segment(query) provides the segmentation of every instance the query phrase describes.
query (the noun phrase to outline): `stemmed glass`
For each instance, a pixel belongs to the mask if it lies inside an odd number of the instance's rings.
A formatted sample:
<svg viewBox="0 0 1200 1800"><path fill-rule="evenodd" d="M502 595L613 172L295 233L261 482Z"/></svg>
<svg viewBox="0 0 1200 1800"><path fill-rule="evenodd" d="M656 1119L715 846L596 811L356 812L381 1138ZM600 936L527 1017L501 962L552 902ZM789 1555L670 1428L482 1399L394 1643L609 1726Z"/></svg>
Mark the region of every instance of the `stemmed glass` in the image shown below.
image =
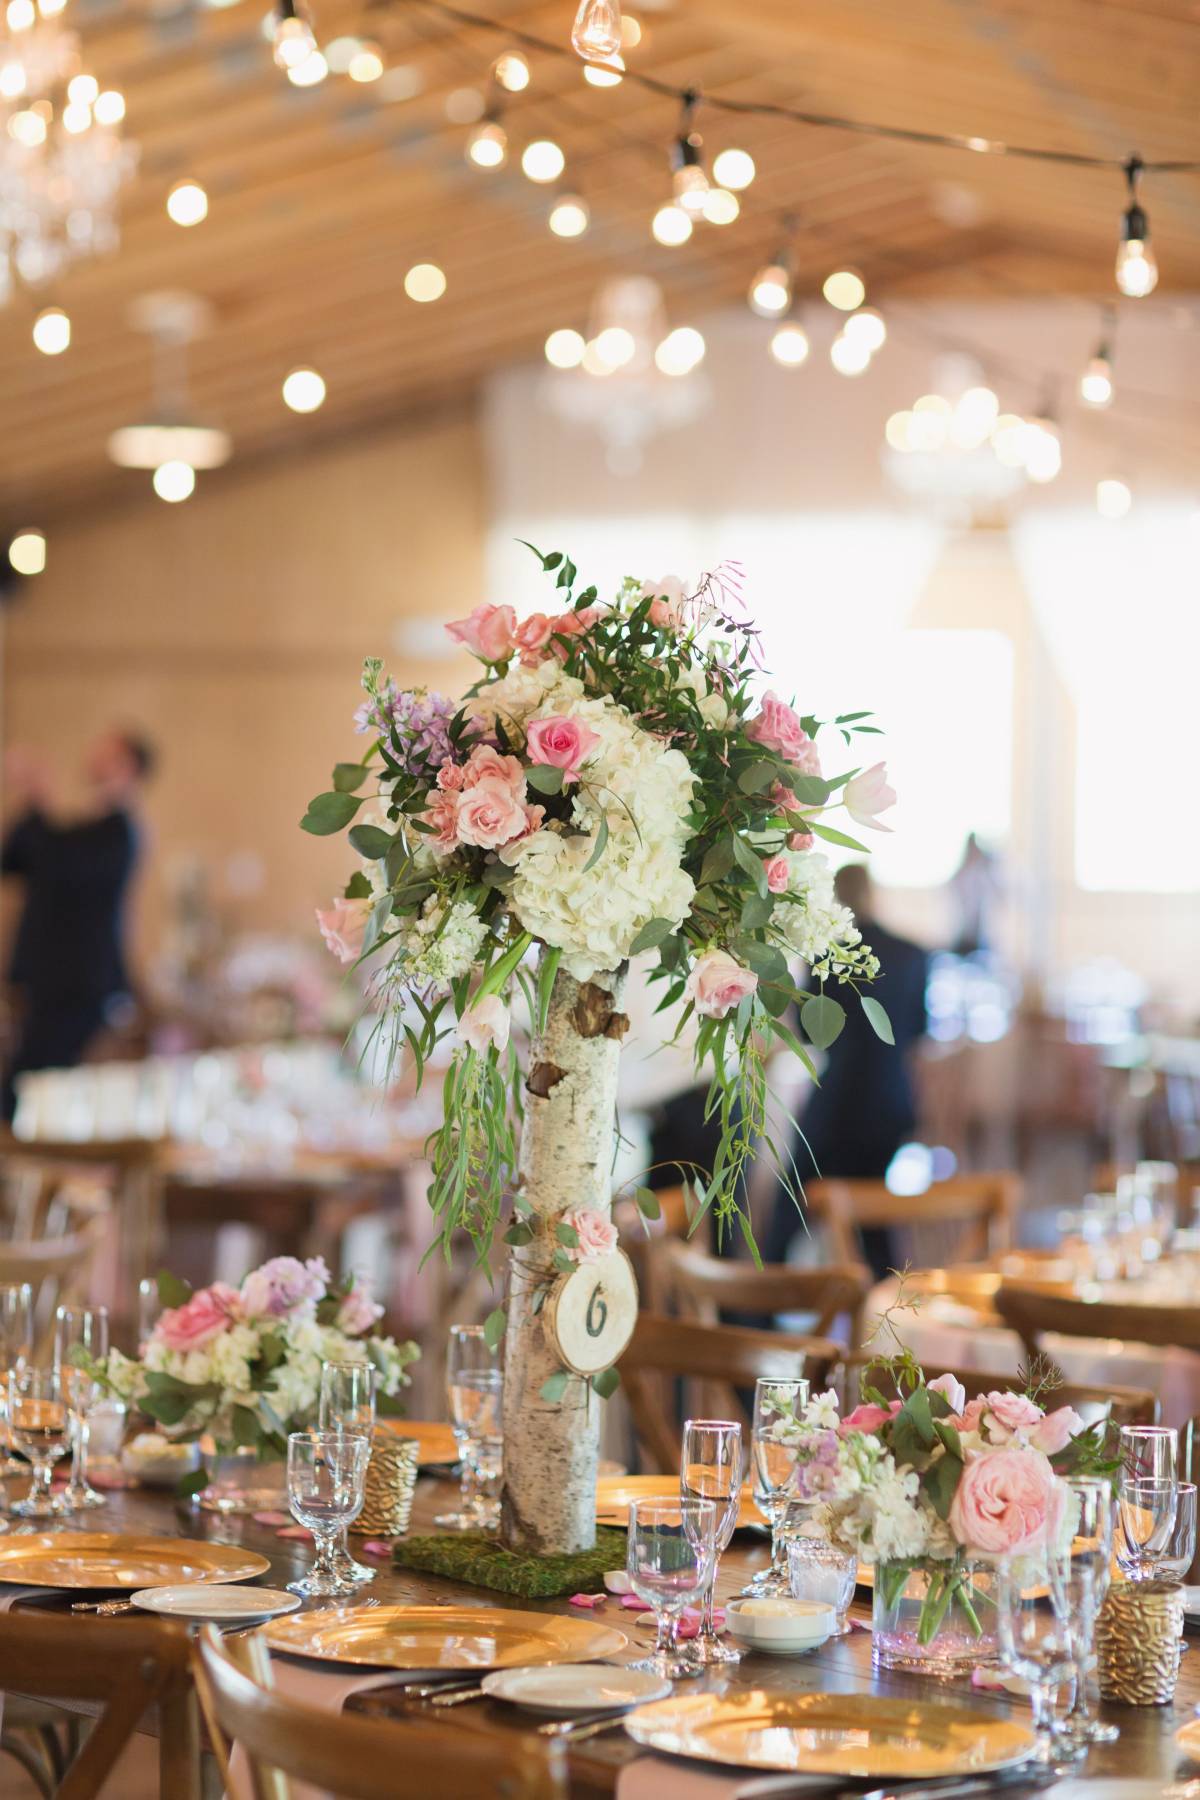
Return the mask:
<svg viewBox="0 0 1200 1800"><path fill-rule="evenodd" d="M719 1556L727 1546L736 1526L740 1504L743 1465L741 1424L732 1421L712 1420L687 1420L684 1425L680 1480L681 1497L712 1500L717 1513L714 1535L714 1553L705 1590L700 1630L686 1651L691 1661L700 1666L738 1663L742 1652L718 1639L713 1619L715 1586Z"/></svg>
<svg viewBox="0 0 1200 1800"><path fill-rule="evenodd" d="M1196 1550L1197 1508L1195 1484L1173 1481L1124 1479L1118 1491L1119 1531L1116 1560L1129 1580L1159 1579L1181 1581L1191 1566Z"/></svg>
<svg viewBox="0 0 1200 1800"><path fill-rule="evenodd" d="M1052 1768L1082 1750L1082 1745L1068 1743L1065 1757L1053 1719L1053 1697L1056 1689L1076 1675L1076 1641L1066 1601L1067 1585L1061 1574L1062 1551L1046 1550L1001 1559L997 1566L994 1590L997 1612L997 1633L1002 1662L1007 1670L1028 1682L1036 1742L1034 1761ZM1049 1595L1049 1604L1037 1594Z"/></svg>
<svg viewBox="0 0 1200 1800"><path fill-rule="evenodd" d="M376 1367L365 1359L322 1363L318 1418L319 1429L360 1437L367 1443L368 1462L376 1417ZM375 1580L376 1570L355 1560L349 1551L346 1526L340 1530L334 1556L335 1567L343 1577L360 1586Z"/></svg>
<svg viewBox="0 0 1200 1800"><path fill-rule="evenodd" d="M288 1584L290 1591L309 1597L348 1597L358 1592L358 1584L338 1571L335 1558L339 1531L348 1526L362 1509L369 1442L360 1435L320 1430L291 1433L288 1438L287 1469L289 1507L299 1523L313 1532L316 1554L310 1574Z"/></svg>
<svg viewBox="0 0 1200 1800"><path fill-rule="evenodd" d="M760 1378L756 1381L751 1445L754 1500L771 1527L771 1560L767 1569L759 1571L741 1592L745 1595L757 1596L789 1593L789 1578L784 1530L795 1495L795 1476L799 1445L804 1428L801 1416L810 1396L808 1380Z"/></svg>
<svg viewBox="0 0 1200 1800"><path fill-rule="evenodd" d="M139 1280L138 1289L137 1312L138 1317L137 1338L139 1355L143 1353L164 1308L156 1277L146 1277Z"/></svg>
<svg viewBox="0 0 1200 1800"><path fill-rule="evenodd" d="M33 1468L33 1480L26 1496L12 1504L11 1512L22 1517L43 1518L61 1515L65 1510L62 1500L51 1492L52 1466L69 1448L70 1422L57 1367L40 1368L27 1365L9 1370L7 1382L9 1431L13 1446L27 1457Z"/></svg>
<svg viewBox="0 0 1200 1800"><path fill-rule="evenodd" d="M627 1547L627 1571L633 1592L654 1610L657 1632L654 1649L645 1657L628 1666L670 1679L699 1674L701 1665L678 1650L679 1621L685 1608L697 1599L711 1581L717 1513L714 1501L681 1496L679 1500L643 1499L630 1502Z"/></svg>
<svg viewBox="0 0 1200 1800"><path fill-rule="evenodd" d="M460 1510L437 1516L435 1523L444 1530L484 1530L498 1522L499 1503L494 1491L501 1472L503 1375L497 1350L488 1346L482 1326L457 1324L450 1326L447 1359L447 1396L452 1426L461 1461Z"/></svg>
<svg viewBox="0 0 1200 1800"><path fill-rule="evenodd" d="M70 1410L73 1452L70 1480L61 1497L65 1511L103 1506L108 1502L86 1481L89 1437L88 1415L101 1390L93 1370L94 1364L106 1356L108 1348L108 1313L105 1307L78 1308L62 1305L57 1308L55 1318L54 1363L59 1372L62 1396Z"/></svg>
<svg viewBox="0 0 1200 1800"><path fill-rule="evenodd" d="M1178 1471L1178 1434L1175 1428L1164 1426L1122 1426L1119 1436L1119 1447L1122 1465L1122 1480L1170 1482L1176 1479Z"/></svg>
<svg viewBox="0 0 1200 1800"><path fill-rule="evenodd" d="M0 1284L0 1372L5 1378L10 1370L24 1367L32 1353L33 1327L32 1287L29 1283ZM9 1454L0 1459L0 1477L26 1474L27 1464Z"/></svg>
<svg viewBox="0 0 1200 1800"><path fill-rule="evenodd" d="M1085 1747L1094 1742L1113 1742L1120 1736L1118 1727L1097 1719L1091 1711L1089 1681L1094 1662L1095 1625L1110 1584L1114 1521L1114 1503L1110 1482L1097 1476L1065 1477L1073 1531L1070 1553L1063 1559L1068 1591L1069 1610L1076 1628L1076 1666L1074 1694L1070 1708L1059 1726L1072 1743Z"/></svg>

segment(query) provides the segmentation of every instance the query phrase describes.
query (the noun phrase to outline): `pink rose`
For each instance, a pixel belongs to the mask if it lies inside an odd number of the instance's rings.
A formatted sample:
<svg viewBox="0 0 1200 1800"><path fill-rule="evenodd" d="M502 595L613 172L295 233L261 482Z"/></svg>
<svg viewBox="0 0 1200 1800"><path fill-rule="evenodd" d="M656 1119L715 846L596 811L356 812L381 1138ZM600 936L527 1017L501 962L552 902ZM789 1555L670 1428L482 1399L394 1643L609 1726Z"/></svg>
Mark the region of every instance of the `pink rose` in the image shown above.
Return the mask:
<svg viewBox="0 0 1200 1800"><path fill-rule="evenodd" d="M838 1435L844 1436L854 1431L876 1434L901 1408L902 1402L896 1398L886 1408L874 1403L862 1402L839 1422Z"/></svg>
<svg viewBox="0 0 1200 1800"><path fill-rule="evenodd" d="M316 916L322 936L329 950L344 964L352 964L361 955L367 921L373 905L373 899L336 897L330 909L317 909Z"/></svg>
<svg viewBox="0 0 1200 1800"><path fill-rule="evenodd" d="M536 663L539 659L538 653L542 651L549 641L553 627L550 618L545 613L535 612L517 625L514 635L514 642L521 655L521 662L528 664Z"/></svg>
<svg viewBox="0 0 1200 1800"><path fill-rule="evenodd" d="M563 1222L574 1228L579 1242L573 1246L564 1246L566 1255L577 1264L593 1263L609 1255L616 1249L618 1238L617 1228L608 1216L596 1209L579 1209L565 1213Z"/></svg>
<svg viewBox="0 0 1200 1800"><path fill-rule="evenodd" d="M461 791L466 783L466 769L460 764L448 762L442 765L437 774L437 785L440 790L449 793Z"/></svg>
<svg viewBox="0 0 1200 1800"><path fill-rule="evenodd" d="M582 762L600 743L599 734L569 715L553 715L542 719L531 720L527 727L527 752L531 763L556 767L562 770L564 784L578 780Z"/></svg>
<svg viewBox="0 0 1200 1800"><path fill-rule="evenodd" d="M465 1011L457 1026L457 1036L462 1043L483 1054L493 1043L501 1053L508 1044L510 1032L510 1016L508 1008L498 995L487 995L474 1001Z"/></svg>
<svg viewBox="0 0 1200 1800"><path fill-rule="evenodd" d="M886 764L881 762L858 774L845 784L843 799L847 812L860 826L889 833L891 828L880 823L877 815L896 804L897 795L886 782Z"/></svg>
<svg viewBox="0 0 1200 1800"><path fill-rule="evenodd" d="M961 1415L966 1404L966 1390L962 1383L951 1373L945 1373L927 1384L929 1391L941 1393L947 1401L952 1414Z"/></svg>
<svg viewBox="0 0 1200 1800"><path fill-rule="evenodd" d="M972 1552L990 1555L1023 1554L1053 1541L1062 1520L1065 1492L1046 1458L1036 1451L1013 1447L969 1456L950 1507L949 1522L957 1541Z"/></svg>
<svg viewBox="0 0 1200 1800"><path fill-rule="evenodd" d="M1071 1406L1062 1406L1044 1417L1028 1434L1028 1441L1033 1448L1048 1456L1054 1456L1061 1452L1073 1438L1086 1428L1086 1423L1080 1414Z"/></svg>
<svg viewBox="0 0 1200 1800"><path fill-rule="evenodd" d="M571 609L554 616L550 622L553 635L570 637L584 634L596 621L600 615L600 607L589 606L577 610Z"/></svg>
<svg viewBox="0 0 1200 1800"><path fill-rule="evenodd" d="M458 827L459 794L451 788L450 791L431 790L430 803L421 818L433 828L426 840L435 854L447 854L456 848L459 840Z"/></svg>
<svg viewBox="0 0 1200 1800"><path fill-rule="evenodd" d="M994 1442L1005 1443L1018 1431L1025 1431L1042 1421L1042 1410L1024 1394L999 1389L984 1396L982 1411L986 1417L989 1435Z"/></svg>
<svg viewBox="0 0 1200 1800"><path fill-rule="evenodd" d="M819 753L814 742L804 730L798 715L771 690L764 695L760 712L746 724L745 729L748 738L775 752L806 774L820 775Z"/></svg>
<svg viewBox="0 0 1200 1800"><path fill-rule="evenodd" d="M239 1312L239 1296L237 1290L223 1283L216 1283L197 1292L181 1307L163 1310L152 1334L171 1351L183 1353L199 1348L226 1330Z"/></svg>
<svg viewBox="0 0 1200 1800"><path fill-rule="evenodd" d="M486 849L495 849L525 834L529 827L528 811L506 782L490 776L464 791L458 801L456 817L457 834L460 842Z"/></svg>
<svg viewBox="0 0 1200 1800"><path fill-rule="evenodd" d="M788 848L792 851L807 851L812 848L815 840L811 832L796 831L790 834L788 840Z"/></svg>
<svg viewBox="0 0 1200 1800"><path fill-rule="evenodd" d="M789 884L790 869L786 856L779 854L762 860L769 893L780 894L786 892Z"/></svg>
<svg viewBox="0 0 1200 1800"><path fill-rule="evenodd" d="M507 605L497 607L484 603L474 609L468 618L447 624L445 628L452 639L462 643L476 656L488 663L496 663L507 659L512 653L515 643L516 621L514 609Z"/></svg>
<svg viewBox="0 0 1200 1800"><path fill-rule="evenodd" d="M697 1012L713 1018L722 1018L745 997L754 993L758 984L758 977L723 950L708 950L698 958L686 982L685 996L694 1001Z"/></svg>
<svg viewBox="0 0 1200 1800"><path fill-rule="evenodd" d="M494 780L508 786L516 798L523 798L525 791L525 773L517 757L500 754L494 747L485 745L473 749L463 772L463 788L468 789L477 785L484 780Z"/></svg>
<svg viewBox="0 0 1200 1800"><path fill-rule="evenodd" d="M269 1260L248 1275L243 1282L240 1296L243 1312L248 1319L284 1317L299 1313L311 1314L327 1289L331 1278L323 1258L313 1258L304 1263L293 1257L279 1256Z"/></svg>
<svg viewBox="0 0 1200 1800"><path fill-rule="evenodd" d="M679 633L686 624L684 610L686 595L683 581L676 576L668 575L657 580L644 582L639 593L642 599L651 598L648 615L649 622L657 628Z"/></svg>
<svg viewBox="0 0 1200 1800"><path fill-rule="evenodd" d="M384 1308L372 1299L366 1289L355 1284L341 1302L335 1320L335 1327L350 1337L363 1336L382 1316Z"/></svg>

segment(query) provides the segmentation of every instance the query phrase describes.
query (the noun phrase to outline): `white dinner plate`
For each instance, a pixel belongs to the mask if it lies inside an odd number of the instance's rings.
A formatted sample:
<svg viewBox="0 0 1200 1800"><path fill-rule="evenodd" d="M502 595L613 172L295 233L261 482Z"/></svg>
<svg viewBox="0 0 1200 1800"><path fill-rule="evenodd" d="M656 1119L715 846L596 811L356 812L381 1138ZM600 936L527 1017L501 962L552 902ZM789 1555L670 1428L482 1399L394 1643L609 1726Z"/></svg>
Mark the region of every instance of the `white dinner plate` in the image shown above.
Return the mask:
<svg viewBox="0 0 1200 1800"><path fill-rule="evenodd" d="M208 1585L188 1583L142 1589L131 1596L133 1604L142 1610L170 1617L226 1623L271 1619L298 1609L301 1604L301 1596L273 1588L224 1584Z"/></svg>
<svg viewBox="0 0 1200 1800"><path fill-rule="evenodd" d="M672 1683L650 1672L593 1663L499 1670L484 1676L481 1684L488 1695L540 1714L576 1714L635 1706L668 1696Z"/></svg>

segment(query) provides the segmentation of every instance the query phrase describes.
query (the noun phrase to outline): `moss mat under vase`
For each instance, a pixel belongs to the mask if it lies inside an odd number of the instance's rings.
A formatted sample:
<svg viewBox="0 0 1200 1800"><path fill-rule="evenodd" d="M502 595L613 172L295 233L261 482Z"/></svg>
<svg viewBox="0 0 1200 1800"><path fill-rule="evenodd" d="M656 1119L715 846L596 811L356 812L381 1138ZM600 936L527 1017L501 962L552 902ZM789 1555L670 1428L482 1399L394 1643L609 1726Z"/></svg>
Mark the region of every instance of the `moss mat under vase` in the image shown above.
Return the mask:
<svg viewBox="0 0 1200 1800"><path fill-rule="evenodd" d="M530 1599L546 1599L602 1590L604 1572L625 1567L627 1540L623 1530L598 1528L595 1548L572 1554L544 1555L511 1552L485 1533L459 1533L402 1539L393 1547L395 1565Z"/></svg>

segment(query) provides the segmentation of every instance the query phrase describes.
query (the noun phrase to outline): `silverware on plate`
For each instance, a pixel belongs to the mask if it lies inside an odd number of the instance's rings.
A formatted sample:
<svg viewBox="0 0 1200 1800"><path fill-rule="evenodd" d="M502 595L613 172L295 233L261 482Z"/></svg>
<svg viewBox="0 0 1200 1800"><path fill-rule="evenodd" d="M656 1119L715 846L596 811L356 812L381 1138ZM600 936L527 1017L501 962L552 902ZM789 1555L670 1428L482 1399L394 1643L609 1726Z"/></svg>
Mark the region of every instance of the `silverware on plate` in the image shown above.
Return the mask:
<svg viewBox="0 0 1200 1800"><path fill-rule="evenodd" d="M591 1715L580 1719L555 1721L541 1725L537 1729L538 1735L574 1743L620 1726L630 1708L622 1707L616 1711L606 1713L602 1716Z"/></svg>

